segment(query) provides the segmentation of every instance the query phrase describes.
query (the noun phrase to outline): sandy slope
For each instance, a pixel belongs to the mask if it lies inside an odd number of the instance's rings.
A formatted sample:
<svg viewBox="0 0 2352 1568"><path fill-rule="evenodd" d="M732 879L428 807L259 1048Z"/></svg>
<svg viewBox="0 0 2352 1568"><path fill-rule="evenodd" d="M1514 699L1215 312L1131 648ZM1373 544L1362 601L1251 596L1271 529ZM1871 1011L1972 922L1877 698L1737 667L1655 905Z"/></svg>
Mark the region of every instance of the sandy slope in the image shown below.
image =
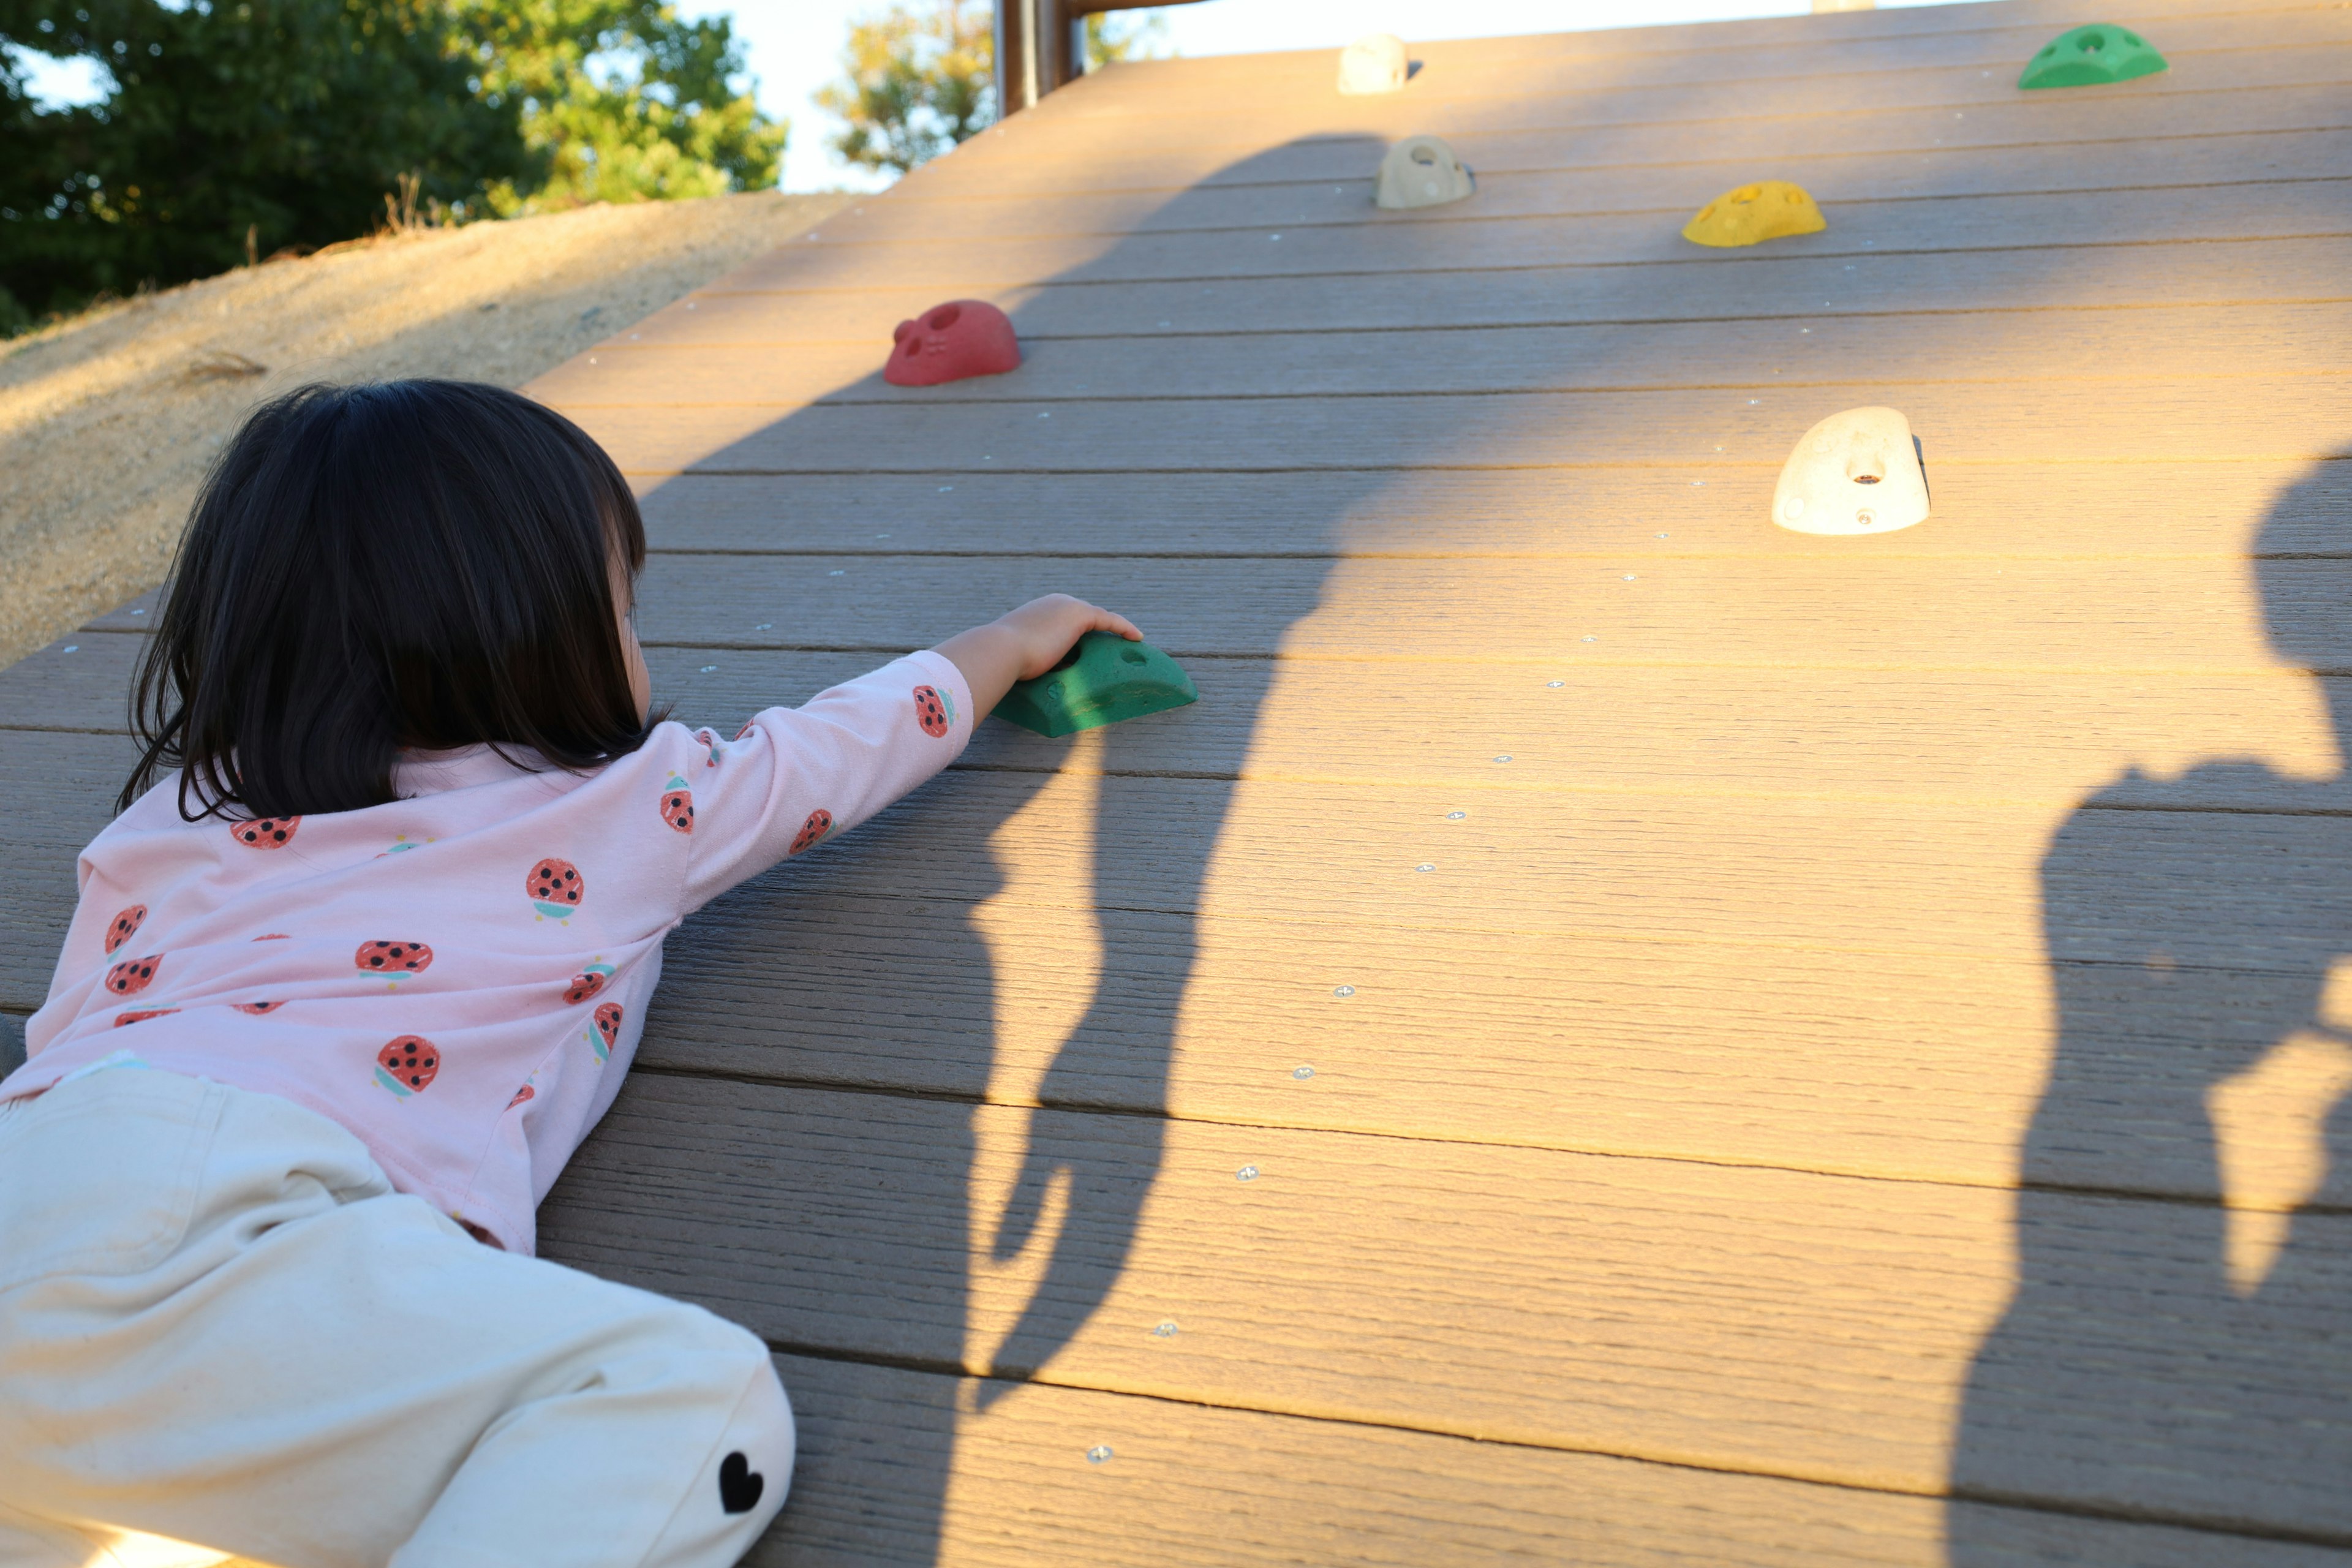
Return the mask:
<svg viewBox="0 0 2352 1568"><path fill-rule="evenodd" d="M276 261L103 310L0 347L0 667L161 580L203 468L256 400L300 382L432 374L518 385L609 333L793 236L849 198L761 193L700 201L614 207L391 237L299 260Z"/></svg>

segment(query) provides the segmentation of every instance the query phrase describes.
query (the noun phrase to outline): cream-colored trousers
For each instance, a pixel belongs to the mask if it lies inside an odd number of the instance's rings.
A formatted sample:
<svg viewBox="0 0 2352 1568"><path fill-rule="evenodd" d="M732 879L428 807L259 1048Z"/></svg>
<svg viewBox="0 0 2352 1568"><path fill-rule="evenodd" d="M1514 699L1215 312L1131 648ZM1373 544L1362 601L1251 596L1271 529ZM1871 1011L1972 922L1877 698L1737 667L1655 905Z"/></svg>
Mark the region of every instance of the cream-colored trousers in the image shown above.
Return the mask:
<svg viewBox="0 0 2352 1568"><path fill-rule="evenodd" d="M248 1558L287 1568L709 1568L735 1563L782 1504L794 1460L792 1415L765 1349L753 1336L697 1308L479 1244L419 1199L395 1194L360 1142L338 1126L288 1101L162 1071L116 1068L0 1108L0 1568L94 1568Z"/></svg>

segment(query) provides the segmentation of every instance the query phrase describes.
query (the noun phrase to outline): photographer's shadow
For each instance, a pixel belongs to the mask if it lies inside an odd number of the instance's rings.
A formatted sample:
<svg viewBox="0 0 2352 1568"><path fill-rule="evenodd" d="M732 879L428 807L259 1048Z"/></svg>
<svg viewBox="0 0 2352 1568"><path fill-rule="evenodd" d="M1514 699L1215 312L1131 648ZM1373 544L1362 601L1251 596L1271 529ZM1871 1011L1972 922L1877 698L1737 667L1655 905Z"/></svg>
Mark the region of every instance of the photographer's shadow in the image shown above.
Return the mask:
<svg viewBox="0 0 2352 1568"><path fill-rule="evenodd" d="M2044 921L2059 1028L2051 1078L2025 1139L2016 1222L2018 1283L2006 1312L1975 1357L1956 1440L1948 1537L1956 1568L2005 1564L2047 1522L2038 1515L1969 1506L1969 1500L2055 1501L2095 1512L2345 1538L2352 1526L2352 1102L2351 1018L2330 1015L2328 975L2352 947L2352 778L2296 781L2255 762L2214 762L2160 785L2133 771L2085 802L2057 832L2042 867ZM2307 537L2346 521L2339 460L2284 492L2266 520L2254 564L2271 638L2284 658L2315 671L2337 665L2352 635L2352 607L2315 593ZM2352 680L2319 679L2342 756L2352 757ZM2231 803L2236 809L2181 811L2183 799Z"/></svg>

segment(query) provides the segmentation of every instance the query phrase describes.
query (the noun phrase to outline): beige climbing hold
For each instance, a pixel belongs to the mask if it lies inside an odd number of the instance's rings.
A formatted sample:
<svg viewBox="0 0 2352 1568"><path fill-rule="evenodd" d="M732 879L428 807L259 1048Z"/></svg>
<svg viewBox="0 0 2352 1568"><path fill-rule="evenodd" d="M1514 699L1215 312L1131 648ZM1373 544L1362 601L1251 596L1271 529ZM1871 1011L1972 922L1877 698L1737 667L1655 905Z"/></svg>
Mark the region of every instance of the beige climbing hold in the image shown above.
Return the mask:
<svg viewBox="0 0 2352 1568"><path fill-rule="evenodd" d="M1697 244L1717 247L1744 247L1771 238L1818 232L1828 225L1811 195L1801 187L1783 181L1764 181L1731 190L1705 205L1683 229L1684 237Z"/></svg>
<svg viewBox="0 0 2352 1568"><path fill-rule="evenodd" d="M1846 410L1820 421L1802 437L1780 474L1772 503L1772 520L1783 528L1807 534L1843 535L1888 532L1916 524L1930 516L1929 498L1919 452L1905 415L1892 407L1875 406Z"/></svg>
<svg viewBox="0 0 2352 1568"><path fill-rule="evenodd" d="M1418 134L1400 142L1384 155L1378 173L1374 197L1377 206L1391 209L1417 208L1448 204L1467 197L1475 191L1474 178L1445 142L1434 135Z"/></svg>
<svg viewBox="0 0 2352 1568"><path fill-rule="evenodd" d="M1340 52L1337 90L1343 95L1372 95L1398 91L1404 86L1409 72L1404 41L1390 34L1370 34L1360 38Z"/></svg>

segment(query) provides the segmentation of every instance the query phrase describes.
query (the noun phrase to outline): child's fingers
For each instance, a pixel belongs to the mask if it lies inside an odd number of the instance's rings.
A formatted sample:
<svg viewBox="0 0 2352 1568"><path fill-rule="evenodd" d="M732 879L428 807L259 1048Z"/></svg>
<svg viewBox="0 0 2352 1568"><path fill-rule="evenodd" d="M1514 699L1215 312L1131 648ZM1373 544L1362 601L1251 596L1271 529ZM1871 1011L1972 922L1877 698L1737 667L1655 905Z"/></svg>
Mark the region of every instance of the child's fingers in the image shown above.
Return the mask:
<svg viewBox="0 0 2352 1568"><path fill-rule="evenodd" d="M1142 633L1127 617L1097 606L1091 606L1094 611L1094 618L1088 629L1116 632L1129 640L1142 640Z"/></svg>

